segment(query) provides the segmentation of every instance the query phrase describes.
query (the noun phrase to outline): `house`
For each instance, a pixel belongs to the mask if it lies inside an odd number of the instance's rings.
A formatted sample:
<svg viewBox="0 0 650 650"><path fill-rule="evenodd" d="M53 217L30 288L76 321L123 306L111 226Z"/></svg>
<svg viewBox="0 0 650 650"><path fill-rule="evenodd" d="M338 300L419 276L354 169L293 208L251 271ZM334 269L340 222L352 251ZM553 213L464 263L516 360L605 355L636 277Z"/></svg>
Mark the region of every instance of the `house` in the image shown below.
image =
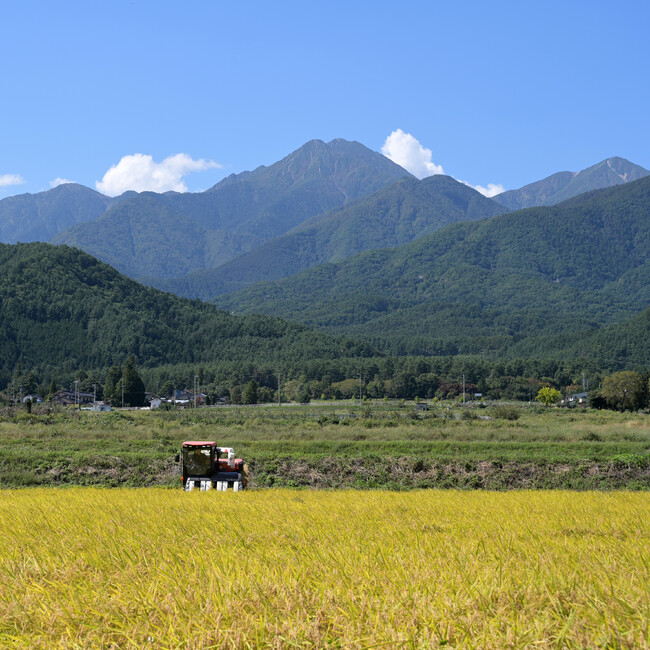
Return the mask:
<svg viewBox="0 0 650 650"><path fill-rule="evenodd" d="M571 408L580 407L588 407L588 392L579 392L581 393L568 394L565 398L560 401L559 405Z"/></svg>
<svg viewBox="0 0 650 650"><path fill-rule="evenodd" d="M186 390L176 390L172 396L171 402L178 405L188 405L193 406L196 401L196 406L205 406L207 399L207 395L203 393L196 393L196 396L193 392Z"/></svg>
<svg viewBox="0 0 650 650"><path fill-rule="evenodd" d="M74 406L92 403L94 397L92 393L88 393L71 391L60 390L52 395L51 402L62 404L65 406Z"/></svg>

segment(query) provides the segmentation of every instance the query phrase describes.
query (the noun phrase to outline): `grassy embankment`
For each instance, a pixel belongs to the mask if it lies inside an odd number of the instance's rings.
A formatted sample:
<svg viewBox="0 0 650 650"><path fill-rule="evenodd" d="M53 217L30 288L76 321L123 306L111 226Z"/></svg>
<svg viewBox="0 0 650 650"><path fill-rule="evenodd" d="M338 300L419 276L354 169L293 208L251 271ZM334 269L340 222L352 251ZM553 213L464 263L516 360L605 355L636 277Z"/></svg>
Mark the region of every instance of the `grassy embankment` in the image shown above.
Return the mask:
<svg viewBox="0 0 650 650"><path fill-rule="evenodd" d="M245 647L536 648L646 648L650 642L650 497L647 493L422 491L409 493L344 491L340 492L271 490L243 493L187 493L165 490L104 490L76 488L64 491L39 489L6 491L0 502L0 645L4 648L241 648Z"/></svg>
<svg viewBox="0 0 650 650"><path fill-rule="evenodd" d="M370 406L326 405L299 407L218 408L179 412L65 412L48 414L6 413L0 417L0 487L47 485L178 486L178 470L172 459L184 439L215 440L222 446L231 446L251 465L253 487L294 486L410 489L422 487L618 489L650 489L650 415L592 411L583 412L554 409L515 409L516 420L497 417L511 414L484 409L440 408L416 415L413 406L377 405Z"/></svg>

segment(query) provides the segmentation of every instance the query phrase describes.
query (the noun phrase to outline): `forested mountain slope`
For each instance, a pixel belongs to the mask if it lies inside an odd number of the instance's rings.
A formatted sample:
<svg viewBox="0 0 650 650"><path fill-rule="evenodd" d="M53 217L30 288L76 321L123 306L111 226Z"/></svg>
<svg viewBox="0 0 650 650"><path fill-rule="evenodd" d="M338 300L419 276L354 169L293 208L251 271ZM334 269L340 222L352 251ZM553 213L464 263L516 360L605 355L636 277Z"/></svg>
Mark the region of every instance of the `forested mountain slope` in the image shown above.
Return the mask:
<svg viewBox="0 0 650 650"><path fill-rule="evenodd" d="M8 243L42 241L47 241L59 233L77 224L94 220L104 213L110 206L119 202L123 197L110 198L84 186L73 183L65 183L50 190L34 194L23 194L13 196L0 200L0 242Z"/></svg>
<svg viewBox="0 0 650 650"><path fill-rule="evenodd" d="M408 172L385 157L356 142L334 140L328 143L314 139L274 165L227 177L208 191L200 193L142 193L115 207L93 222L76 226L52 239L53 243L73 245L99 258L132 277L169 278L220 265L274 237L281 235L311 217L367 195L406 176Z"/></svg>
<svg viewBox="0 0 650 650"><path fill-rule="evenodd" d="M480 219L502 213L505 208L471 188L447 176L437 175L422 180L403 178L394 184L336 210L313 217L290 231L215 269L200 271L185 277L153 284L158 287L188 297L198 297L209 300L221 294L235 291L257 281L278 279L322 263L341 260L368 249L390 247L406 243L455 222Z"/></svg>
<svg viewBox="0 0 650 650"><path fill-rule="evenodd" d="M366 252L339 263L319 266L279 281L254 285L240 292L219 298L218 305L241 312L260 312L289 318L332 331L391 339L394 351L446 353L504 350L525 338L581 331L627 318L650 304L650 177L585 195L564 205L526 209L477 222L459 223L398 248Z"/></svg>
<svg viewBox="0 0 650 650"><path fill-rule="evenodd" d="M598 368L621 369L628 369L644 367L650 367L650 306L640 313L627 320L600 328L591 328L549 336L529 337L511 346L509 353L513 357L554 358L559 360L574 359L586 359L595 361Z"/></svg>
<svg viewBox="0 0 650 650"><path fill-rule="evenodd" d="M528 207L556 204L583 193L594 190L618 185L636 180L649 175L650 171L623 158L617 157L612 157L579 172L559 172L539 181L527 185L519 189L505 192L494 197L496 201L512 210L522 209Z"/></svg>
<svg viewBox="0 0 650 650"><path fill-rule="evenodd" d="M56 368L68 373L83 368L100 368L122 362L133 353L139 363L146 366L226 360L268 362L289 359L293 360L367 355L369 348L364 345L310 330L303 326L267 317L233 316L208 304L184 299L143 286L125 277L107 265L78 250L65 246L34 243L9 245L0 244L0 264L4 272L0 278L0 386L4 386L18 361L24 367L40 370Z"/></svg>

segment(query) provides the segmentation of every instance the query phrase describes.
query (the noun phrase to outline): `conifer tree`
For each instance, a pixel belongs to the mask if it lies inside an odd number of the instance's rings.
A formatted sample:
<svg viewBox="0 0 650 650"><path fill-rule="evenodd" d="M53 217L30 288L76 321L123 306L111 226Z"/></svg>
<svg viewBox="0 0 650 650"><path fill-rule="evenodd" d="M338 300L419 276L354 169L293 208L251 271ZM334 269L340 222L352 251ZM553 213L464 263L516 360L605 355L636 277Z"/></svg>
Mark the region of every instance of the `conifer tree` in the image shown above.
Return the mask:
<svg viewBox="0 0 650 650"><path fill-rule="evenodd" d="M108 371L104 386L104 400L114 406L121 406L122 384L122 366L112 366Z"/></svg>
<svg viewBox="0 0 650 650"><path fill-rule="evenodd" d="M143 406L145 401L145 387L143 382L135 367L135 359L132 354L127 360L125 365L123 374L124 390L124 400L125 406Z"/></svg>
<svg viewBox="0 0 650 650"><path fill-rule="evenodd" d="M255 380L251 378L251 380L246 387L243 393L243 404L258 404L258 386Z"/></svg>
<svg viewBox="0 0 650 650"><path fill-rule="evenodd" d="M242 394L241 390L238 385L230 389L230 400L232 404L242 404Z"/></svg>

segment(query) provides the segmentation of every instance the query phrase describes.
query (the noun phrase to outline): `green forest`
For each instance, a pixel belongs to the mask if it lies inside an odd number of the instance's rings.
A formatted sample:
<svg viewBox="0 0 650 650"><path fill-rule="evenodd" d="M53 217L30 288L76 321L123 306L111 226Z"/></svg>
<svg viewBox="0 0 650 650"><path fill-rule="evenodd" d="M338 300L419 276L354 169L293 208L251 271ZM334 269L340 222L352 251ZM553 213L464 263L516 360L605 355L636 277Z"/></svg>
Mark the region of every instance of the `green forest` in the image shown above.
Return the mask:
<svg viewBox="0 0 650 650"><path fill-rule="evenodd" d="M501 357L557 357L578 354L611 365L650 362L648 337L631 340L647 326L647 317L629 321L650 304L650 177L619 187L596 191L554 207L531 208L475 222L457 223L411 243L394 248L368 251L337 263L324 264L281 280L256 284L236 293L219 297L217 305L240 313L270 313L334 333L362 337L391 354L425 355L484 354ZM614 325L621 328L621 344L617 343L614 329L603 335L599 330Z"/></svg>
<svg viewBox="0 0 650 650"><path fill-rule="evenodd" d="M407 243L456 222L477 220L503 213L505 208L471 188L447 176L437 175L425 179L405 178L368 196L346 204L341 208L312 217L283 235L275 238L219 267L200 271L172 280L152 282L154 286L188 297L197 297L208 300L222 294L238 290L254 282L280 279L321 264L342 260L366 250L396 246Z"/></svg>
<svg viewBox="0 0 650 650"><path fill-rule="evenodd" d="M265 316L233 316L208 304L179 298L138 284L87 254L69 247L35 243L31 244L0 245L0 262L5 273L0 279L0 333L3 343L0 349L0 387L6 387L14 376L16 367L33 371L47 384L53 378L71 378L81 370L106 370L133 355L139 366L151 368L171 364L214 363L239 365L251 361L276 365L290 357L296 364L312 358L364 357L375 353L366 343L313 331L304 326Z"/></svg>

